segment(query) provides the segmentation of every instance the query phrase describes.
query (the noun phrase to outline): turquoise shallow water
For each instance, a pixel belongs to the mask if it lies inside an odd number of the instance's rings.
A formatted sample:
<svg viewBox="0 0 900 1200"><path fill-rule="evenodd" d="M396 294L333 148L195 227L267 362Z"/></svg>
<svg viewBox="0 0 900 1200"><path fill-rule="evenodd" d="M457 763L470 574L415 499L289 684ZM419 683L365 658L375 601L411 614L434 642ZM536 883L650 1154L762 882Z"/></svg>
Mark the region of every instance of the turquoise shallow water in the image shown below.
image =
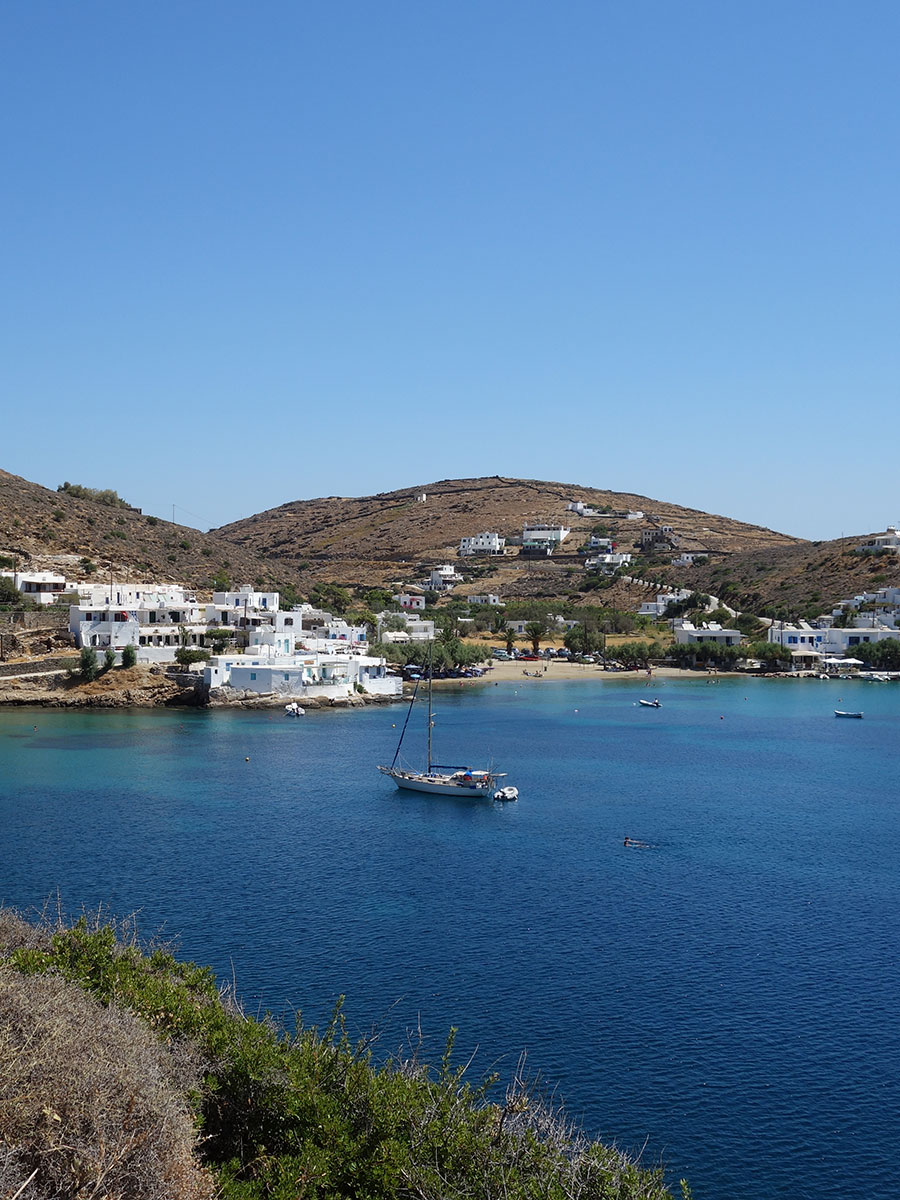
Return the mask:
<svg viewBox="0 0 900 1200"><path fill-rule="evenodd" d="M27 909L58 890L68 911L105 904L117 915L139 910L142 929L178 935L184 955L209 963L250 1002L320 1023L343 992L351 1026L379 1026L385 1053L420 1025L435 1059L452 1024L462 1056L477 1048L476 1067L510 1070L521 1051L590 1131L667 1162L672 1179L686 1174L698 1200L894 1196L893 1146L900 1126L900 937L900 685L701 679L660 686L661 710L638 708L641 684L533 682L438 695L435 735L442 760L497 761L520 788L519 804L496 806L399 793L373 767L393 754L401 707L315 714L296 722L265 713L7 711L0 714L0 898ZM834 720L834 707L865 709L863 722ZM649 850L625 849L625 835L650 842Z"/></svg>

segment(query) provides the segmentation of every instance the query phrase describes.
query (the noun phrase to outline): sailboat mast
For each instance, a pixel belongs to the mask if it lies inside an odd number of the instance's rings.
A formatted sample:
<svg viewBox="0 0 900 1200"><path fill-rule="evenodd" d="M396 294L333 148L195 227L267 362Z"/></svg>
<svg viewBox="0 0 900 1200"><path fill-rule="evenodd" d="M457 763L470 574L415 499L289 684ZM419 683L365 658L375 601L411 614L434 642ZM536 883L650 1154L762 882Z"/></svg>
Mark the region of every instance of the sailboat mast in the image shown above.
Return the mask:
<svg viewBox="0 0 900 1200"><path fill-rule="evenodd" d="M432 705L433 693L432 689L433 679L433 642L429 642L429 649L428 692L428 721L427 744L427 761L426 774L431 774L432 752L432 732L433 724Z"/></svg>

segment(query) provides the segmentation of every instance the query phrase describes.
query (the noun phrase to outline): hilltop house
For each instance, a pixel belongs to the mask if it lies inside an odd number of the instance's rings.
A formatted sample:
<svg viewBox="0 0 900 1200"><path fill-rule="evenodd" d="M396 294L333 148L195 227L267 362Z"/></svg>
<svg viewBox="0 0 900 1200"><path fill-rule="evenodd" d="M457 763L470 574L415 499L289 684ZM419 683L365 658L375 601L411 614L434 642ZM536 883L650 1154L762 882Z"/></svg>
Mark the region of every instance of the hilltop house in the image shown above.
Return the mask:
<svg viewBox="0 0 900 1200"><path fill-rule="evenodd" d="M628 552L602 554L586 559L584 565L586 571L599 570L604 574L612 574L619 568L630 564L632 560L632 554Z"/></svg>
<svg viewBox="0 0 900 1200"><path fill-rule="evenodd" d="M439 591L451 590L457 583L462 582L463 577L459 574L451 564L442 564L433 568L426 586L432 590Z"/></svg>
<svg viewBox="0 0 900 1200"><path fill-rule="evenodd" d="M571 532L569 528L544 524L530 525L526 523L523 528L522 541L522 553L542 554L551 555Z"/></svg>
<svg viewBox="0 0 900 1200"><path fill-rule="evenodd" d="M460 556L481 555L503 555L506 539L496 532L488 531L476 535L461 538L459 552Z"/></svg>
<svg viewBox="0 0 900 1200"><path fill-rule="evenodd" d="M575 512L578 516L587 518L592 517L596 517L600 515L599 511L581 501L569 501L566 507L568 511Z"/></svg>
<svg viewBox="0 0 900 1200"><path fill-rule="evenodd" d="M858 553L876 553L880 551L888 551L900 554L900 531L898 527L889 525L884 534L877 535L855 548Z"/></svg>

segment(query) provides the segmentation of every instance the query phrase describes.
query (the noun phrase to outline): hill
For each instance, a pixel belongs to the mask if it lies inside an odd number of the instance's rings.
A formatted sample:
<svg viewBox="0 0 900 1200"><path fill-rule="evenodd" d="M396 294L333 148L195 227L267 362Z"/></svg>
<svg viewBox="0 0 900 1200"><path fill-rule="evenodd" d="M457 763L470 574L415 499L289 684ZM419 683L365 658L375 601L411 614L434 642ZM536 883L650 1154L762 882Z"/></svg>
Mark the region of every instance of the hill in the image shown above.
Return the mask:
<svg viewBox="0 0 900 1200"><path fill-rule="evenodd" d="M634 574L663 583L709 592L743 609L780 608L793 613L821 611L865 588L900 584L900 559L893 555L874 558L851 553L865 535L831 542L808 542L764 528L643 496L572 484L500 477L446 480L369 496L297 500L207 532L146 515L110 494L81 495L79 489L57 492L0 470L0 559L34 570L57 570L71 577L85 577L85 563L93 565L96 579L112 573L121 578L178 582L206 590L222 572L234 582L259 582L278 589L289 585L306 595L318 581L369 587L411 583L440 561L451 561L464 568L467 579L457 593L494 591L507 598L539 597L597 603L596 578L587 576L578 550L593 530L616 540L620 548L640 555ZM460 538L492 530L510 539L520 535L525 522L568 525L573 532L553 557L526 557L513 545L503 557L458 559ZM627 607L637 605L647 591L619 578L603 589L603 602ZM671 527L674 551L665 544L639 550L641 536L663 535L663 526ZM707 562L687 568L670 565L676 552L703 554ZM569 501L580 501L598 514L585 517L567 509Z"/></svg>
<svg viewBox="0 0 900 1200"><path fill-rule="evenodd" d="M863 536L735 552L723 558L685 569L668 565L649 568L654 579L715 595L733 608L787 617L816 616L829 611L838 602L861 592L900 586L900 556L895 554L859 555L855 550L867 537Z"/></svg>
<svg viewBox="0 0 900 1200"><path fill-rule="evenodd" d="M411 581L436 562L456 560L461 538L490 530L509 538L522 534L523 522L563 524L573 530L561 550L549 559L527 559L513 547L505 557L466 559L465 570L476 578L469 591L499 590L505 595L566 595L577 589L584 561L575 552L593 530L601 529L628 548L644 532L672 526L680 549L701 551L715 555L799 545L799 540L770 530L642 496L562 483L497 477L448 480L360 498L332 497L292 502L214 530L217 536L275 564L290 562L303 577L373 586ZM597 511L597 516L581 516L566 509L569 502L579 500ZM640 519L626 520L627 512L643 512Z"/></svg>
<svg viewBox="0 0 900 1200"><path fill-rule="evenodd" d="M92 564L99 579L112 572L119 578L182 582L195 587L209 587L216 572L224 571L234 579L251 582L257 578L268 578L266 563L242 547L217 536L147 515L123 502L111 503L53 490L0 470L0 558L16 561L22 569L57 571L70 577L86 577L84 562Z"/></svg>

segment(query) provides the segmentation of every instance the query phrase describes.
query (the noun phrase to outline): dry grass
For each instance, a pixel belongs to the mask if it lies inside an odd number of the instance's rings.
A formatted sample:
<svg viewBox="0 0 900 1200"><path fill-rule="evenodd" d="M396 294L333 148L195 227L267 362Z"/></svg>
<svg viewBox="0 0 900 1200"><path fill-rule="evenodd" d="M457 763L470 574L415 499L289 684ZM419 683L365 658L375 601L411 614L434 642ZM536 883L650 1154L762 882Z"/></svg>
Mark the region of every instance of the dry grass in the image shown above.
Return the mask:
<svg viewBox="0 0 900 1200"><path fill-rule="evenodd" d="M21 1194L23 1200L46 1200L63 1197L107 1200L205 1200L213 1195L212 1181L194 1160L194 1125L183 1095L191 1064L166 1050L137 1018L112 1006L104 1008L78 987L55 976L28 976L0 967L0 1194L7 1198ZM9 914L2 914L7 936L24 931L12 929Z"/></svg>

